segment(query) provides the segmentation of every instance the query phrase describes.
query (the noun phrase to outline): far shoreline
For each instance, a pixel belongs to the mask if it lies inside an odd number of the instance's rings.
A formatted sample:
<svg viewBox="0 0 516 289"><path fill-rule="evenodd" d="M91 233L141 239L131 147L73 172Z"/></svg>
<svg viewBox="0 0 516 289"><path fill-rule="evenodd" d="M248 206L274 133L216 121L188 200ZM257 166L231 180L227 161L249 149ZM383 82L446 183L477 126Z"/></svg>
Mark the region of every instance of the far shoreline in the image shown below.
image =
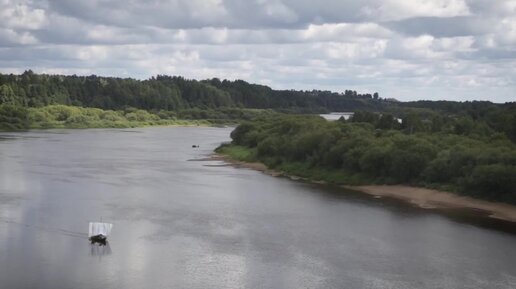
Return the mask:
<svg viewBox="0 0 516 289"><path fill-rule="evenodd" d="M405 185L363 185L357 186L339 185L340 188L356 191L378 198L393 198L422 209L467 209L479 211L484 213L490 218L516 223L516 206L504 203L487 201L470 197L460 195L449 192ZM227 155L218 153L214 153L210 159L224 161L236 167L246 168L256 170L275 177L284 176L294 180L299 180L315 184L321 184L326 185L327 183L323 181L316 181L301 177L270 169L264 164L260 162L247 162L234 159Z"/></svg>
<svg viewBox="0 0 516 289"><path fill-rule="evenodd" d="M235 125L235 123L223 123L225 124L203 122L205 120L178 120L181 122L175 123L153 124L144 124L132 123L135 125L119 126L114 125L102 126L79 126L75 127L71 126L63 126L59 125L46 127L36 126L30 127L26 129L0 130L0 133L13 133L35 131L62 130L77 130L100 129L125 129L148 128L155 128L178 127L211 127L220 128L231 127Z"/></svg>

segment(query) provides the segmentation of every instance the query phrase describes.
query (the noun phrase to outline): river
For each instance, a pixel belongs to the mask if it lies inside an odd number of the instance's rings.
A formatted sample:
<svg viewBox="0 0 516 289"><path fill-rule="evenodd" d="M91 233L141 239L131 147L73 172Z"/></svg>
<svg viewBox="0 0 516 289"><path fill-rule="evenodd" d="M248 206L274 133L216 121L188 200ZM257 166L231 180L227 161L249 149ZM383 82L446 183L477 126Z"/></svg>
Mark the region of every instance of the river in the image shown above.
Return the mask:
<svg viewBox="0 0 516 289"><path fill-rule="evenodd" d="M468 217L460 217L414 208L395 201L380 200L360 194L274 177L252 170L232 167L215 160L203 160L222 142L229 140L230 128L174 127L153 128L28 131L21 133L0 133L0 288L11 288L248 288L516 288L516 235L511 224L498 225ZM90 246L86 237L88 222L101 220L115 224L107 247Z"/></svg>

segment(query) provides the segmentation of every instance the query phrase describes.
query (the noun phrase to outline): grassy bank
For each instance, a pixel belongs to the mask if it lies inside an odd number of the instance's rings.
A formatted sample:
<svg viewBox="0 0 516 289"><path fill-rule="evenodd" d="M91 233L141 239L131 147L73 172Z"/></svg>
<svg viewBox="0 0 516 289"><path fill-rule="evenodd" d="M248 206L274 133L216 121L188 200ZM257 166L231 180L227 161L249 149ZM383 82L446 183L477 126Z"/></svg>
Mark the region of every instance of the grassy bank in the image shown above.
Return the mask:
<svg viewBox="0 0 516 289"><path fill-rule="evenodd" d="M204 120L167 120L145 121L117 121L102 120L98 121L94 121L74 122L72 123L64 121L56 121L34 122L29 125L28 129L76 129L99 128L134 128L139 127L162 126L209 126L214 124Z"/></svg>
<svg viewBox="0 0 516 289"><path fill-rule="evenodd" d="M88 108L57 105L27 109L27 116L29 124L29 128L34 129L61 128L124 128L154 126L179 125L210 125L209 121L201 120L181 120L171 116L165 115L165 116L143 110L130 108L125 110L116 111L110 110L104 110L96 108Z"/></svg>
<svg viewBox="0 0 516 289"><path fill-rule="evenodd" d="M33 129L42 129L65 128L73 129L94 128L125 128L155 126L202 126L233 125L240 121L247 119L251 119L258 115L270 114L270 111L227 109L222 109L218 111L210 110L202 111L202 113L194 109L179 111L148 111L132 108L127 108L123 110L106 110L95 108L90 108L62 105L52 105L41 107L23 107L4 104L0 106L0 131L11 131Z"/></svg>
<svg viewBox="0 0 516 289"><path fill-rule="evenodd" d="M242 146L229 144L225 144L220 146L215 150L218 154L220 154L226 156L234 160L242 161L247 162L258 162L258 160L256 156L256 149L254 149Z"/></svg>

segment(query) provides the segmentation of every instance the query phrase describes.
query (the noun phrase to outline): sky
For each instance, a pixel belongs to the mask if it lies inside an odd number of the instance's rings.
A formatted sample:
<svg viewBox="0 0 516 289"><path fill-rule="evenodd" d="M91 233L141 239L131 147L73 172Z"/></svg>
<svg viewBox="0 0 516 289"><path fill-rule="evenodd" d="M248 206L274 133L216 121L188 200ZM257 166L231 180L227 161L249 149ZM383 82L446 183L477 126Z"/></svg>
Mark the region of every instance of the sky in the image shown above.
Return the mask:
<svg viewBox="0 0 516 289"><path fill-rule="evenodd" d="M402 101L423 99L436 100L487 100L495 102L516 101L516 0L224 0L0 0L0 73L19 73L29 68L38 73L116 76L143 79L159 74L180 75L188 78L203 79L217 77L223 79L241 79L270 86L277 89L320 89L340 92L349 89L365 93L379 92L380 97L395 98Z"/></svg>

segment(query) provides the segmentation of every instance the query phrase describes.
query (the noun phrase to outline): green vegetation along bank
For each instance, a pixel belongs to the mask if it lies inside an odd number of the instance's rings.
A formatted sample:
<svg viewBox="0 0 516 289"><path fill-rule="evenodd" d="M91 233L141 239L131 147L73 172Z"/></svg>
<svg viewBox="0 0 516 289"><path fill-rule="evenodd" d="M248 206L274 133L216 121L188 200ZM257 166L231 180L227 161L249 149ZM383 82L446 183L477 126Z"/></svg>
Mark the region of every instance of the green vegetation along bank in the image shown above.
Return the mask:
<svg viewBox="0 0 516 289"><path fill-rule="evenodd" d="M231 133L232 143L218 148L217 152L239 160L250 162L262 162L269 168L312 180L317 180L343 185L386 184L400 184L431 188L453 192L477 198L516 204L516 145L503 134L499 133L479 134L476 130L466 133L454 128L461 123L451 124L452 128L426 132L415 132L409 127L402 126L384 129L359 119L344 121L329 122L319 117L311 116L275 116L267 119L263 118L241 124Z"/></svg>
<svg viewBox="0 0 516 289"><path fill-rule="evenodd" d="M178 125L210 125L233 124L239 121L252 119L258 116L266 116L275 114L274 112L266 110L238 109L233 108L214 110L204 110L192 109L175 112L169 111L161 111L151 112L139 109L131 108L127 108L123 110L104 110L96 108L89 108L61 105L52 105L41 107L24 107L6 104L0 105L0 131L10 131L32 129L71 128L121 128L151 126Z"/></svg>

